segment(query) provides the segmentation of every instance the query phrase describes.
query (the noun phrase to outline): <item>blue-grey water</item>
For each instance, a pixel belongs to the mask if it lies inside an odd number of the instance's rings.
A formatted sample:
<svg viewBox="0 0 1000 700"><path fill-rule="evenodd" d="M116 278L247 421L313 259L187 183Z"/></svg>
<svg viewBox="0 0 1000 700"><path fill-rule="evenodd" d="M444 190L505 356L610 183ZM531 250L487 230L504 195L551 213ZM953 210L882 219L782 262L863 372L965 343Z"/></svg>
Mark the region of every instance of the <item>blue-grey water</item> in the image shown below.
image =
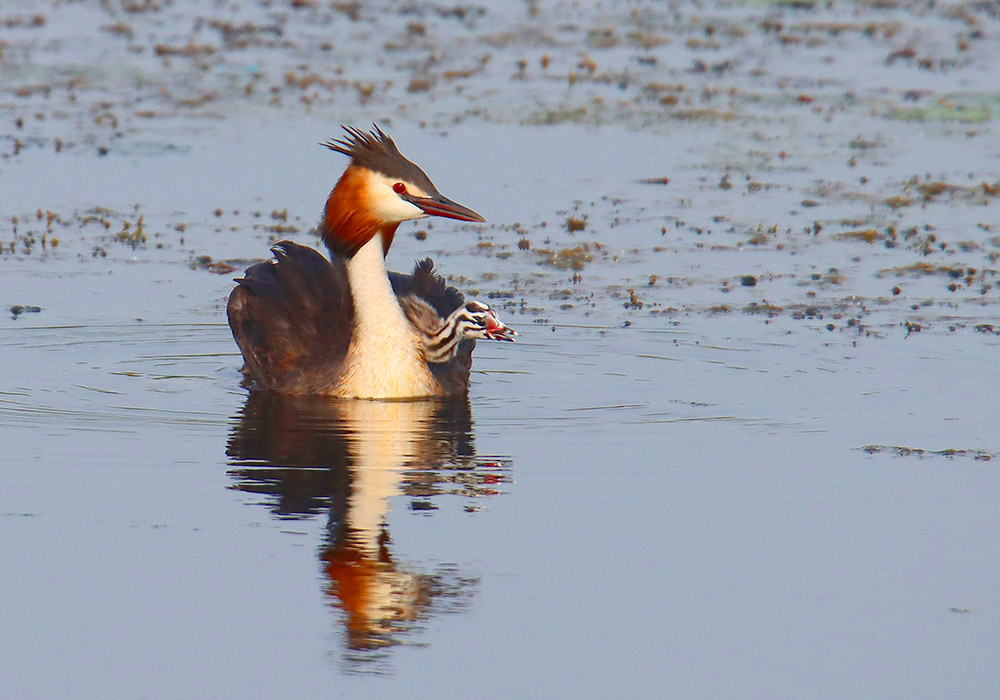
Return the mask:
<svg viewBox="0 0 1000 700"><path fill-rule="evenodd" d="M1000 684L997 431L1000 152L996 146L998 16L988 4L609 3L591 8L544 2L475 6L301 3L68 5L0 2L0 502L0 679L9 698L561 697L710 698L984 698ZM479 343L469 401L382 403L251 396L240 386L240 358L223 316L232 278L282 237L317 245L312 229L344 160L316 144L337 134L338 124L380 122L447 195L485 214L487 226L426 220L402 226L387 261L397 270L428 254L465 294L488 300L520 334L517 343Z"/></svg>

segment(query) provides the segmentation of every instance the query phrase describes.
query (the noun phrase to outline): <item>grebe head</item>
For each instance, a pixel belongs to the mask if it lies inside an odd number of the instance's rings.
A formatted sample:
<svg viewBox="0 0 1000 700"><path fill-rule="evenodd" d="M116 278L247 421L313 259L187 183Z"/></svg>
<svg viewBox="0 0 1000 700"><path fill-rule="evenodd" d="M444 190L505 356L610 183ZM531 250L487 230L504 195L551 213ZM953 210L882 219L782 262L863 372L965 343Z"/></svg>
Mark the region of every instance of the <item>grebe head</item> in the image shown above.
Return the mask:
<svg viewBox="0 0 1000 700"><path fill-rule="evenodd" d="M513 337L519 334L500 320L496 311L486 304L477 300L470 300L455 314L456 318L464 327L464 337L480 339L514 341Z"/></svg>
<svg viewBox="0 0 1000 700"><path fill-rule="evenodd" d="M353 198L337 202L340 206L364 209L366 214L385 226L429 216L437 216L471 222L485 222L484 218L476 212L445 197L440 193L423 170L400 153L393 140L377 126L369 134L353 127L344 126L347 136L340 139L332 139L322 145L352 158L350 164L341 181L349 185Z"/></svg>

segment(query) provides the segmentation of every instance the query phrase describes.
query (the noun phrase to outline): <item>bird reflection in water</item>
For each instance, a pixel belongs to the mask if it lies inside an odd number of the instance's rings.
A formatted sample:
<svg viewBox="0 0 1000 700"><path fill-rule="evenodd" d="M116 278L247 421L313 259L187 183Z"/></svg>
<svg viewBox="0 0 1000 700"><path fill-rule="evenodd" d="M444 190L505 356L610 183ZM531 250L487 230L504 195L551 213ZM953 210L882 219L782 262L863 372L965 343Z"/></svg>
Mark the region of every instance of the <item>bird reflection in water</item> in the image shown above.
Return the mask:
<svg viewBox="0 0 1000 700"><path fill-rule="evenodd" d="M411 511L424 512L438 508L441 495L454 494L467 499L463 507L470 512L478 510L475 499L499 493L500 484L510 481L510 462L508 458L476 456L469 399L382 402L333 399L321 396L292 396L253 391L239 414L235 415L227 449L235 489L266 496L265 502L280 518L304 518L328 512L328 533L319 553L333 604L344 612L349 661L375 660L378 650L404 641L406 634L431 613L458 610L474 591L476 579L444 565L431 572L413 571L414 567L400 565L392 555L387 519L392 496L409 496Z"/></svg>

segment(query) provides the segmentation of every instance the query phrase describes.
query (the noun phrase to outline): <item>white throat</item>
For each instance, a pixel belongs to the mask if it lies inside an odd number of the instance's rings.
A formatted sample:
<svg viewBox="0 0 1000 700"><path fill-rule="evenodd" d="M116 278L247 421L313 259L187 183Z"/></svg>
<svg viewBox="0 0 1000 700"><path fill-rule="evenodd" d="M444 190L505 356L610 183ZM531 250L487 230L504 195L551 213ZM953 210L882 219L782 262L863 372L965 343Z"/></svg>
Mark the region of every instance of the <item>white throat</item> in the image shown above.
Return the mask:
<svg viewBox="0 0 1000 700"><path fill-rule="evenodd" d="M345 264L354 304L354 330L345 363L345 371L337 392L341 396L359 398L406 398L436 395L441 392L424 359L420 340L401 308L389 281L384 259L382 233L377 233Z"/></svg>

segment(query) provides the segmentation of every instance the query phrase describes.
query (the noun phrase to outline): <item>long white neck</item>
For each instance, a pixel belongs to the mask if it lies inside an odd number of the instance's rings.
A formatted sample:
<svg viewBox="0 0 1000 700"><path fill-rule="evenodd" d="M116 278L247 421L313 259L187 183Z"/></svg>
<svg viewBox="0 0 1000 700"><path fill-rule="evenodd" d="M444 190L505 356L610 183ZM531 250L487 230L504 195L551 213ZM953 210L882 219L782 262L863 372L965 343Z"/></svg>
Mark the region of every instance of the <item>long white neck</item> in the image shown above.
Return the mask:
<svg viewBox="0 0 1000 700"><path fill-rule="evenodd" d="M342 396L360 398L404 398L436 395L441 392L423 357L420 340L404 314L392 289L385 266L382 233L377 233L346 264L348 280L352 294L355 313L353 335L345 362L345 371L337 393Z"/></svg>

